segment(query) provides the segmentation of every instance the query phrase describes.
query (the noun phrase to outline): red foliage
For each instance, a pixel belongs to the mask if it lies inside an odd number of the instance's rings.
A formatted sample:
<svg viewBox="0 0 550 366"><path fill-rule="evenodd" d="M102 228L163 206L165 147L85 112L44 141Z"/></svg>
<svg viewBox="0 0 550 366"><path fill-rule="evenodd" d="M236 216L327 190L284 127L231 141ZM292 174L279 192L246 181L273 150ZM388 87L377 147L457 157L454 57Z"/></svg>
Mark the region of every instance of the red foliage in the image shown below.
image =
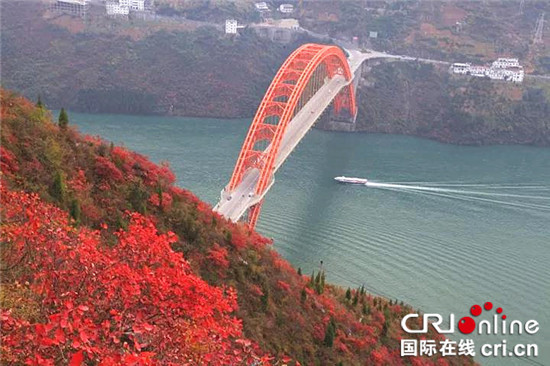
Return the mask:
<svg viewBox="0 0 550 366"><path fill-rule="evenodd" d="M131 159L131 152L119 146L114 146L111 152L111 155L113 159L121 168L125 174L132 174L133 172L132 167L133 163L133 159Z"/></svg>
<svg viewBox="0 0 550 366"><path fill-rule="evenodd" d="M155 192L156 193L153 193L149 199L149 202L153 205L162 209L162 210L166 210L170 208L172 205L173 200L171 195L170 194L166 192L162 192L162 203L160 200L159 194Z"/></svg>
<svg viewBox="0 0 550 366"><path fill-rule="evenodd" d="M248 237L246 233L246 228L242 225L234 225L231 234L231 244L237 249L242 249L248 246Z"/></svg>
<svg viewBox="0 0 550 366"><path fill-rule="evenodd" d="M83 138L84 142L88 143L91 145L97 146L103 143L103 140L98 136L84 135Z"/></svg>
<svg viewBox="0 0 550 366"><path fill-rule="evenodd" d="M249 292L259 297L260 296L264 295L264 293L261 288L258 285L252 284L248 287L250 288Z"/></svg>
<svg viewBox="0 0 550 366"><path fill-rule="evenodd" d="M237 307L235 290L212 287L192 273L182 255L173 251L170 246L177 238L171 233L159 234L151 221L137 214L131 214L128 230L116 232L117 243L112 247L101 244L101 232L71 228L65 213L53 206L42 203L36 195L10 192L2 189L2 208L4 221L11 224L3 226L1 240L11 247L12 255L5 258L7 267L18 263L27 270L20 280L30 282L32 290L41 298L44 321L32 323L13 318L8 310L2 310L2 344L9 361L33 364L55 364L69 356L70 364L78 364L82 361L131 364L173 363L228 364L240 363L252 356L257 349L249 345L246 349L231 339L241 335L241 322L230 315Z"/></svg>
<svg viewBox="0 0 550 366"><path fill-rule="evenodd" d="M95 170L96 174L106 180L110 181L119 182L123 180L124 176L111 160L101 156L97 156L95 163Z"/></svg>
<svg viewBox="0 0 550 366"><path fill-rule="evenodd" d="M221 247L217 244L214 244L214 245L209 251L208 257L215 265L225 269L229 268L229 262L227 258L228 254L228 252L226 248Z"/></svg>
<svg viewBox="0 0 550 366"><path fill-rule="evenodd" d="M291 289L289 284L283 281L279 280L277 283L277 286L281 289L289 293L291 292Z"/></svg>
<svg viewBox="0 0 550 366"><path fill-rule="evenodd" d="M256 247L262 247L266 245L274 243L273 242L273 240L265 237L255 231L251 231L250 235L251 243Z"/></svg>
<svg viewBox="0 0 550 366"><path fill-rule="evenodd" d="M389 365L391 364L388 349L384 346L382 346L377 349L372 351L370 357L370 364L375 365Z"/></svg>
<svg viewBox="0 0 550 366"><path fill-rule="evenodd" d="M86 191L90 188L90 184L87 181L87 179L84 171L85 170L79 169L75 175L68 183L69 186L73 191L78 192L82 192Z"/></svg>
<svg viewBox="0 0 550 366"><path fill-rule="evenodd" d="M13 153L10 151L1 146L0 147L0 168L1 172L5 174L8 173L13 173L17 172L19 168L18 169L17 161Z"/></svg>

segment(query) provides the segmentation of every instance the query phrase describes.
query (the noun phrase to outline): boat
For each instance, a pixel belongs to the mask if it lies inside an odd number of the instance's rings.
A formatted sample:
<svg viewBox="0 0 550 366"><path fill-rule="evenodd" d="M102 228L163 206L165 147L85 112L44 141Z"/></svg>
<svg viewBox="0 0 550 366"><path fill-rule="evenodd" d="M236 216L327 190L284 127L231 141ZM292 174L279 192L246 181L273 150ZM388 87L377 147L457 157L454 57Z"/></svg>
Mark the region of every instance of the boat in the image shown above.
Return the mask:
<svg viewBox="0 0 550 366"><path fill-rule="evenodd" d="M333 179L341 183L352 184L363 184L363 185L368 183L368 180L363 178L348 177L342 176L338 176Z"/></svg>

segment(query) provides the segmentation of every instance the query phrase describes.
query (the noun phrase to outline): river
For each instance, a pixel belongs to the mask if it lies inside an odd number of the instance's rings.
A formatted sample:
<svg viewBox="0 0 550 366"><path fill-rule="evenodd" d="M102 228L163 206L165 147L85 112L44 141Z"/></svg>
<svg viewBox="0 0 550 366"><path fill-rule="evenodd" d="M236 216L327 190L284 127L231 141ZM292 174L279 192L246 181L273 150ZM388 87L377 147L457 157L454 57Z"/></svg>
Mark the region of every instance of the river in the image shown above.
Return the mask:
<svg viewBox="0 0 550 366"><path fill-rule="evenodd" d="M500 146L478 147L449 145L407 136L339 133L311 130L276 175L276 181L266 198L257 228L263 234L274 239L274 247L296 267L301 267L305 274L318 269L322 259L329 281L346 286L356 287L362 284L372 292L405 302L426 312L467 316L470 306L488 301L503 309L509 320L536 320L542 325L538 334L517 336L512 342L537 343L539 350L538 364L550 364L550 270L550 149L524 146ZM178 178L179 185L192 191L214 206L221 190L228 181L250 120L226 120L70 113L71 120L82 132L99 136L149 156L155 162L168 161ZM337 184L332 178L340 175L367 178L376 182L393 183L438 188L434 190L368 187ZM514 358L475 357L483 364L537 364ZM500 339L494 336L477 336L476 342Z"/></svg>

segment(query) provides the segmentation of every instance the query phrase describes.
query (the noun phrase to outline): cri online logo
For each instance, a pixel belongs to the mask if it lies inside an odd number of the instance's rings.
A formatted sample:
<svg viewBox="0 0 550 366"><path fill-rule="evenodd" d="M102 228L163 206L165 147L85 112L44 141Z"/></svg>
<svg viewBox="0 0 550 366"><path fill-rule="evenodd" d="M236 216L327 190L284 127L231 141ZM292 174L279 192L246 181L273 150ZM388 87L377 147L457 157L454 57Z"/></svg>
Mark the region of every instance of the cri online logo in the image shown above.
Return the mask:
<svg viewBox="0 0 550 366"><path fill-rule="evenodd" d="M503 308L499 307L495 309L492 321L487 320L483 320L476 324L476 321L470 316L462 317L458 322L458 328L461 333L465 334L469 334L478 329L478 334L520 334L524 331L528 334L534 334L538 332L539 328L539 323L535 320L529 320L524 323L518 320L514 320L508 324L506 320L507 316L503 313ZM423 314L422 329L412 329L407 325L407 321L411 318L418 318L419 314L407 314L402 320L401 325L403 330L409 333L427 333L430 320L433 327L437 332L442 334L449 333L454 333L455 325L455 318L454 314L449 314L449 329L442 329L440 325L443 323L443 317L439 314ZM483 308L479 305L473 305L470 309L470 314L474 317L480 316L484 310L490 312L493 308L492 302L485 302Z"/></svg>
<svg viewBox="0 0 550 366"><path fill-rule="evenodd" d="M461 333L465 334L469 334L473 332L476 327L476 323L474 319L469 316L465 316L459 320L458 324L458 328ZM475 317L481 315L482 311L481 306L476 304L471 307L470 310L471 315ZM494 305L490 302L486 302L483 307L487 311L491 311ZM500 306L496 310L496 314L500 314L504 311ZM506 315L502 314L502 320L506 320ZM499 316L495 315L495 319Z"/></svg>

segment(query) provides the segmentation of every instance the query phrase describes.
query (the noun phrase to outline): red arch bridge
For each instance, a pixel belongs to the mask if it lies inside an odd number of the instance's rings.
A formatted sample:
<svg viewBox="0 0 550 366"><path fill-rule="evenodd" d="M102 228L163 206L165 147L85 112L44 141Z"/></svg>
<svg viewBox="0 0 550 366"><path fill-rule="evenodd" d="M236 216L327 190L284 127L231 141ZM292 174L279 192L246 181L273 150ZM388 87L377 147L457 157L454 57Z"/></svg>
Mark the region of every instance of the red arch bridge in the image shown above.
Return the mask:
<svg viewBox="0 0 550 366"><path fill-rule="evenodd" d="M366 59L386 56L377 52L363 53L356 51L348 51L348 59L341 48L333 45L305 44L294 51L286 60L276 74L260 104L247 134L229 182L222 191L220 200L213 210L232 221L245 220L252 228L256 225L264 197L274 182L274 174L316 121L331 104L333 116L340 120L346 119L351 123L355 122L357 110L355 102L355 73Z"/></svg>

